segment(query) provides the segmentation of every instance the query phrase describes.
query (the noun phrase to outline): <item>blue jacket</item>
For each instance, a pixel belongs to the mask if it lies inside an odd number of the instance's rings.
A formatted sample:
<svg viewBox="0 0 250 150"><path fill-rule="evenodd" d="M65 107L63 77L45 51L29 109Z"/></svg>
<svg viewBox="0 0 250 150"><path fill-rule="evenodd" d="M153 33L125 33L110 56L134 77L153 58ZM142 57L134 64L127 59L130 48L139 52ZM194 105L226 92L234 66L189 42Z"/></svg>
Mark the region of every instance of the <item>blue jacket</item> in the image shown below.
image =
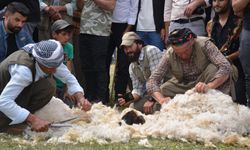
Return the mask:
<svg viewBox="0 0 250 150"><path fill-rule="evenodd" d="M7 40L8 34L5 30L4 26L4 22L5 21L1 20L0 25L0 62L1 62L6 58L7 50ZM32 37L29 33L26 28L22 28L22 30L18 33L15 35L16 39L16 42L18 49L30 43L34 43L33 39L32 41Z"/></svg>

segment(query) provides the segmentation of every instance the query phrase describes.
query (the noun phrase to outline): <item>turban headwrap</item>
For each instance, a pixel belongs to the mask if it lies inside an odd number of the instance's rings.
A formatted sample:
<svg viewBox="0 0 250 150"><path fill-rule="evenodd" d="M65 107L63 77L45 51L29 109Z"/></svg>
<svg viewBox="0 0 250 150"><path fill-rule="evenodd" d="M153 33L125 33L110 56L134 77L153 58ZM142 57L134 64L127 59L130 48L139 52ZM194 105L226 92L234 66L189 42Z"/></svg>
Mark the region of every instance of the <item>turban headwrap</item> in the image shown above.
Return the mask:
<svg viewBox="0 0 250 150"><path fill-rule="evenodd" d="M27 52L31 54L35 59L40 64L49 68L55 68L59 66L63 62L64 58L64 52L61 43L55 40L46 40L33 44L29 44L20 49L22 49Z"/></svg>

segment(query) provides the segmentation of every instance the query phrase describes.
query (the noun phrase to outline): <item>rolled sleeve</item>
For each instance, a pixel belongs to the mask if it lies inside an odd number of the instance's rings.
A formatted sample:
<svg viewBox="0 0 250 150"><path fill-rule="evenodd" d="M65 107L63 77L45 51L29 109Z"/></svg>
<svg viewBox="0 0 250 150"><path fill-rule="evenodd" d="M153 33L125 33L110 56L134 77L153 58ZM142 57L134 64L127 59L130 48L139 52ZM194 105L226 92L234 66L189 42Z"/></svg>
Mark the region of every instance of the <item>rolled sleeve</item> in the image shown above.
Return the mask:
<svg viewBox="0 0 250 150"><path fill-rule="evenodd" d="M40 11L43 11L45 7L49 6L41 0L39 0L40 7Z"/></svg>
<svg viewBox="0 0 250 150"><path fill-rule="evenodd" d="M75 4L69 3L68 3L64 6L66 7L66 11L69 16L73 16L74 6L73 5Z"/></svg>

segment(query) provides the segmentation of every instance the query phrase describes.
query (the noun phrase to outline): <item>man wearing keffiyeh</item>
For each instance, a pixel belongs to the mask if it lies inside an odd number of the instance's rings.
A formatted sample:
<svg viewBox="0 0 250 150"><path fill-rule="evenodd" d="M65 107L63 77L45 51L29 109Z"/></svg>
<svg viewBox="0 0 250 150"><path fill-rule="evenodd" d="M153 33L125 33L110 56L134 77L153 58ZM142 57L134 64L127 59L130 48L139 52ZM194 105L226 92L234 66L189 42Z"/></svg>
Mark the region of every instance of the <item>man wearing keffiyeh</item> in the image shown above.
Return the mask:
<svg viewBox="0 0 250 150"><path fill-rule="evenodd" d="M208 38L204 37L197 37L191 30L187 28L177 29L171 32L168 38L168 41L171 46L162 58L159 64L151 75L147 83L147 89L149 94L153 97L161 104L166 103L177 94L181 94L185 93L188 89L194 88L198 92L204 93L208 91L208 89L218 89L226 94L230 94L234 98L235 94L234 90L233 73L234 72L230 64L227 60L221 53L218 49ZM162 85L160 85L161 81L166 73L172 72L173 77Z"/></svg>
<svg viewBox="0 0 250 150"><path fill-rule="evenodd" d="M42 41L38 43L25 45L21 50L15 52L5 59L0 65L0 130L3 130L11 125L26 123L31 127L31 129L38 132L47 131L50 124L51 123L32 114L37 110L47 104L55 93L55 84L52 75L53 75L60 79L68 85L68 93L74 96L76 103L85 111L90 110L91 106L89 102L84 96L84 91L75 78L63 63L64 55L62 47L58 41L52 40L48 40L46 41Z"/></svg>

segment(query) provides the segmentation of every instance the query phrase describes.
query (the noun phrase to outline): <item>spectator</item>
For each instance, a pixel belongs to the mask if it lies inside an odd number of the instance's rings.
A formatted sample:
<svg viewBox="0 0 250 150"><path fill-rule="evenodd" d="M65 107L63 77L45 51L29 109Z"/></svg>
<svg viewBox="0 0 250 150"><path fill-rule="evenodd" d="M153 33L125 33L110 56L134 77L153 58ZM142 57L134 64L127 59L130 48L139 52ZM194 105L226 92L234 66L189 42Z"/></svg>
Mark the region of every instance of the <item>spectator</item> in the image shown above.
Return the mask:
<svg viewBox="0 0 250 150"><path fill-rule="evenodd" d="M82 106L82 109L86 111L90 109L91 105L88 100L84 98L83 91L76 79L70 72L64 64L62 64L64 56L63 49L61 45L58 41L52 40L48 40L33 44L29 44L25 46L20 50L15 52L3 61L0 65L0 113L0 126L1 130L2 130L10 125L18 124L25 122L29 124L32 130L40 132L48 130L50 122L42 119L32 114L37 110L41 108L49 102L54 94L55 88L53 81L52 75L56 76L67 84L68 88L68 92L74 96L80 106Z"/></svg>
<svg viewBox="0 0 250 150"><path fill-rule="evenodd" d="M5 0L0 2L0 16L2 16L2 12L4 12L7 5L12 2L18 2L22 3L29 9L30 13L29 13L27 22L24 26L24 28L28 28L27 29L33 38L34 41L37 42L38 42L38 31L37 26L40 21L40 9L39 0L28 0L30 1L24 0Z"/></svg>
<svg viewBox="0 0 250 150"><path fill-rule="evenodd" d="M229 62L227 60L218 49L208 38L204 37L197 37L191 30L187 28L177 29L171 32L169 38L168 36L168 41L171 46L162 58L160 63L150 77L147 83L147 87L148 93L152 95L155 99L155 100L161 104L168 102L169 100L177 94L183 94L188 90L194 87L197 92L205 93L209 89L216 89L220 90L226 94L230 94L231 90L231 87L233 84L231 73L232 73L232 69ZM172 72L173 77L162 85L160 86L162 80L166 73Z"/></svg>
<svg viewBox="0 0 250 150"><path fill-rule="evenodd" d="M24 28L23 27L26 22L28 18L29 11L27 7L23 4L18 2L13 2L8 5L5 13L4 18L5 19L0 22L0 43L1 47L0 48L0 62L4 60L4 59L15 51L27 44L32 43L33 43L32 37L31 36L28 31Z"/></svg>
<svg viewBox="0 0 250 150"><path fill-rule="evenodd" d="M164 6L165 0L140 0L139 7L138 17L137 22L136 29L137 33L145 43L146 44L153 45L157 47L158 47L162 52L165 47L164 48L164 43L165 33L163 16L164 10Z"/></svg>
<svg viewBox="0 0 250 150"><path fill-rule="evenodd" d="M74 54L73 49L73 45L68 41L71 39L74 26L68 23L67 21L63 20L58 20L54 22L51 27L52 35L53 39L57 40L58 41L62 44L64 52L64 62L63 62L67 67L70 72L74 71L73 70L73 58ZM56 83L56 93L57 97L64 101L67 104L71 107L75 106L72 100L72 96L69 95L67 91L67 87L65 83L64 83L59 79L55 77L54 76Z"/></svg>
<svg viewBox="0 0 250 150"><path fill-rule="evenodd" d="M181 0L177 1L171 0L165 1L164 18L166 33L166 38L170 32L176 29L187 28L191 29L192 32L199 36L205 36L206 34L204 21L205 13L204 9L201 6L206 4L209 5L208 0Z"/></svg>
<svg viewBox="0 0 250 150"><path fill-rule="evenodd" d="M143 41L141 39L136 33L132 32L128 32L123 35L122 40L121 46L123 47L125 53L128 57L131 62L130 66L129 67L129 71L133 86L132 94L133 100L127 102L123 95L119 95L121 98L118 99L119 104L122 106L127 106L132 103L134 108L146 114L150 114L157 110L161 107L157 107L157 105L153 99L153 98L148 95L146 91L146 82L151 74L154 70L158 64L163 54L157 47L149 45L145 46Z"/></svg>
<svg viewBox="0 0 250 150"><path fill-rule="evenodd" d="M80 29L79 44L80 55L82 71L85 78L85 90L87 99L93 102L103 102L103 104L108 104L108 74L106 66L107 66L106 58L107 58L109 39L111 31L112 13L113 8L114 10L115 4L115 0L105 0L107 1L99 0L84 0L84 6L82 12Z"/></svg>
<svg viewBox="0 0 250 150"><path fill-rule="evenodd" d="M212 6L215 13L215 17L208 24L208 35L211 35L212 40L219 50L223 53L226 58L236 66L238 71L238 79L236 83L235 82L236 97L236 101L237 103L246 105L247 104L246 95L245 83L244 74L239 58L239 44L240 44L239 40L239 36L241 32L242 24L242 19L234 15L234 13L232 9L231 1L229 0L213 0Z"/></svg>
<svg viewBox="0 0 250 150"><path fill-rule="evenodd" d="M50 38L50 36L47 31L49 31L51 26L53 23L55 21L59 19L63 19L72 24L72 20L73 12L75 8L76 2L76 0L52 0L54 1L46 0L39 0L40 4L40 8L42 12L41 17L41 21L39 25L39 40L45 40Z"/></svg>
<svg viewBox="0 0 250 150"><path fill-rule="evenodd" d="M249 58L250 54L249 48L250 46L250 0L232 0L232 4L234 12L238 15L242 17L243 15L243 27L241 35L240 48L240 59L245 75L246 89L247 97L249 100L250 96L250 66L249 68L250 60Z"/></svg>
<svg viewBox="0 0 250 150"><path fill-rule="evenodd" d="M126 92L127 86L129 82L129 71L128 73L129 62L127 57L122 49L120 49L121 40L124 33L125 33L132 30L133 26L135 25L138 9L138 1L140 0L117 0L116 3L113 13L112 20L111 32L108 51L107 58L107 69L109 70L112 59L112 55L117 47L117 54L115 78L115 97L117 98L118 93L119 94L125 94Z"/></svg>

